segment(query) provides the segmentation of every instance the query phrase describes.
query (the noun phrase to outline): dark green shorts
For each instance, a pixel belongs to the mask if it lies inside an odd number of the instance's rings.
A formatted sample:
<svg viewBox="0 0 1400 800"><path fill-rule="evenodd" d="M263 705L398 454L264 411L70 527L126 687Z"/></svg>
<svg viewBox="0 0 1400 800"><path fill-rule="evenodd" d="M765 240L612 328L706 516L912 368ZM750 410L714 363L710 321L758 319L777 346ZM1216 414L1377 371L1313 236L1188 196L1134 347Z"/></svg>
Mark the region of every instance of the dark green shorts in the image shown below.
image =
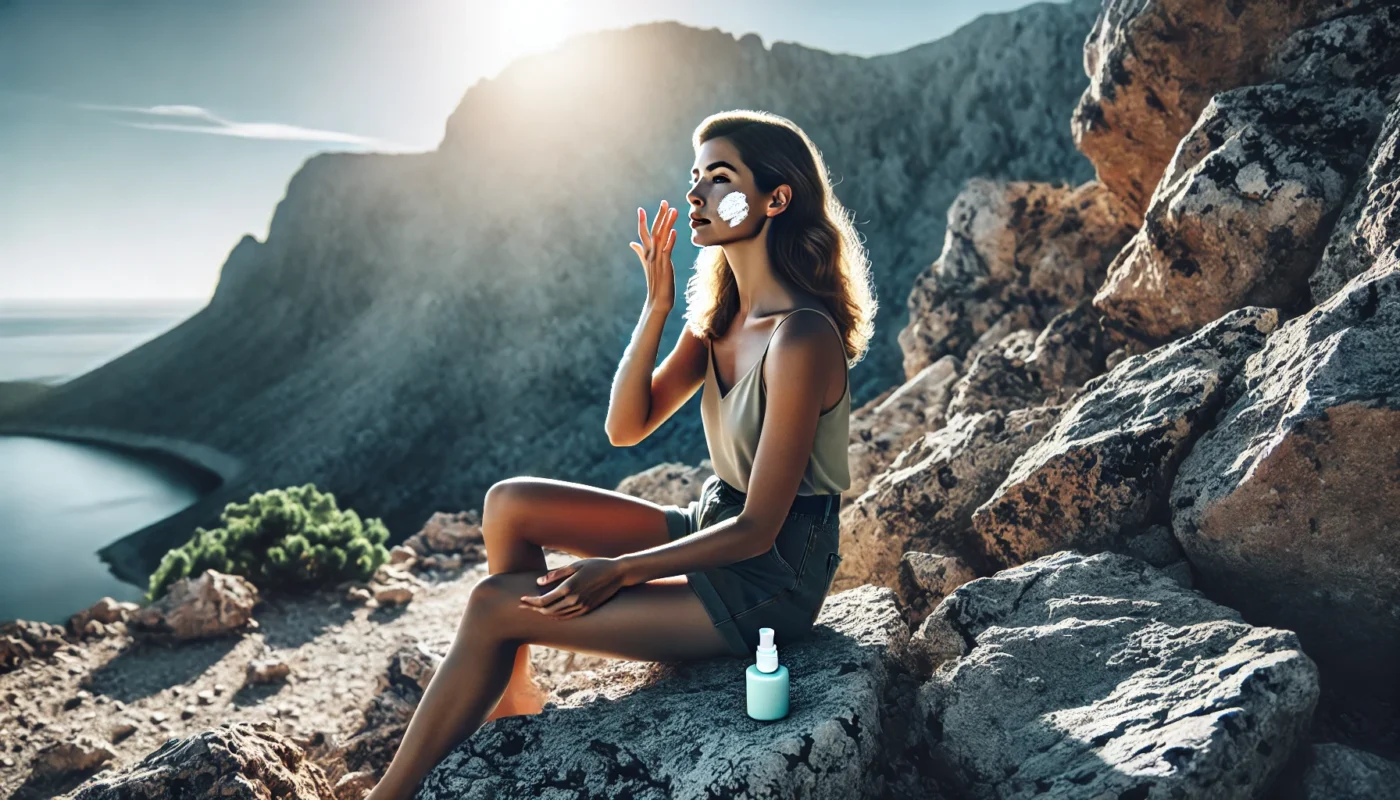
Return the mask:
<svg viewBox="0 0 1400 800"><path fill-rule="evenodd" d="M757 647L759 627L772 627L775 632L775 642L780 648L806 636L814 625L842 557L839 551L839 514L834 494L823 510L812 513L789 511L772 548L763 554L728 565L686 574L689 584L736 655L752 656ZM685 507L664 503L670 539L676 540L738 514L743 508L742 494L713 474L702 486L700 497Z"/></svg>

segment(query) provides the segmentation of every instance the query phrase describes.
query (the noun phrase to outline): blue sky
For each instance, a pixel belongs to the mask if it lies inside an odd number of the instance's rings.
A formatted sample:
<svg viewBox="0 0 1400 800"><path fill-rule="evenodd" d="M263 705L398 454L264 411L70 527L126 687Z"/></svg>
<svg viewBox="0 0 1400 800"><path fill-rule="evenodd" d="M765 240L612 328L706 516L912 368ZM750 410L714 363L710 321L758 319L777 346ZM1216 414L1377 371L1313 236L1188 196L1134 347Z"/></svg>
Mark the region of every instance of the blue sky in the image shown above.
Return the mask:
<svg viewBox="0 0 1400 800"><path fill-rule="evenodd" d="M1024 0L891 1L887 0L726 0L684 3L667 0L519 0L495 3L448 0L0 0L0 301L37 298L208 298L228 252L245 232L262 239L288 181L306 158L319 151L424 150L437 146L447 117L473 81L496 73L515 56L548 48L575 32L664 20L799 43L836 52L870 55L898 51L945 35L979 15L1025 6Z"/></svg>

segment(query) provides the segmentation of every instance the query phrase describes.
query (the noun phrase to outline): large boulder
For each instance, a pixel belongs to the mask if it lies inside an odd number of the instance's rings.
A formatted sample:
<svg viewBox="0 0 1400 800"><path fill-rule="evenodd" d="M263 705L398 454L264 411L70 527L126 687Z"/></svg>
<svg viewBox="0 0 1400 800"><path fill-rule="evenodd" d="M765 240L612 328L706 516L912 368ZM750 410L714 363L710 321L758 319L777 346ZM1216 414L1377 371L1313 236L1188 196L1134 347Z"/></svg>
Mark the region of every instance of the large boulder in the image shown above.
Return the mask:
<svg viewBox="0 0 1400 800"><path fill-rule="evenodd" d="M1090 81L1072 115L1071 126L1078 147L1095 165L1098 180L1122 200L1135 221L1139 221L1176 147L1213 96L1220 91L1257 82L1267 69L1272 51L1298 29L1331 7L1348 5L1314 0L1280 3L1269 0L1239 0L1225 4L1214 0L1106 0L1084 45L1084 65Z"/></svg>
<svg viewBox="0 0 1400 800"><path fill-rule="evenodd" d="M73 794L73 800L152 800L172 798L183 800L262 800L336 800L332 788L319 767L309 761L299 747L284 736L250 723L236 723L169 741L136 764L116 772L103 773L83 785Z"/></svg>
<svg viewBox="0 0 1400 800"><path fill-rule="evenodd" d="M898 334L907 378L947 354L969 360L1018 329L1043 330L1054 316L1094 294L1115 254L1137 229L1121 202L1100 184L1092 181L1075 187L1029 182L1000 182L980 178L969 180L948 210L944 244L938 260L916 280L908 296L909 324Z"/></svg>
<svg viewBox="0 0 1400 800"><path fill-rule="evenodd" d="M910 550L957 557L980 574L986 574L984 551L971 526L973 511L994 493L1018 458L1051 429L1061 409L1054 407L1038 407L1010 412L992 411L955 417L939 430L925 434L899 455L887 470L874 479L865 493L841 512L841 547L843 559L832 582L834 592L868 583L896 587L900 560Z"/></svg>
<svg viewBox="0 0 1400 800"><path fill-rule="evenodd" d="M634 665L625 673L633 679L616 678L582 705L567 702L537 715L504 717L486 724L449 754L424 780L418 800L444 800L631 797L638 800L797 797L821 799L880 795L888 791L920 792L917 783L898 787L896 780L915 781L903 758L905 720L895 721L908 704L889 701L908 634L890 589L867 586L830 596L809 639L779 646L780 659L791 671L790 715L774 722L758 722L746 716L744 672L751 659L726 657L671 665Z"/></svg>
<svg viewBox="0 0 1400 800"><path fill-rule="evenodd" d="M1174 530L1206 595L1240 610L1252 622L1296 630L1304 646L1338 685L1394 696L1400 664L1400 260L1392 256L1356 278L1312 311L1283 325L1246 364L1234 389L1237 397L1214 428L1202 437L1182 464L1171 493Z"/></svg>
<svg viewBox="0 0 1400 800"><path fill-rule="evenodd" d="M180 579L169 586L166 594L151 604L129 615L130 627L143 632L169 636L179 640L213 637L242 632L258 626L251 613L260 599L257 588L243 577L221 573L211 569L197 576Z"/></svg>
<svg viewBox="0 0 1400 800"><path fill-rule="evenodd" d="M1235 611L1206 600L1143 562L1113 552L1088 556L1067 550L959 587L932 612L910 644L925 649L936 669L921 689L920 704L929 728L931 771L952 796L974 799L1048 797L1232 800L1262 796L1304 738L1319 694L1317 671L1291 631L1250 626Z"/></svg>
<svg viewBox="0 0 1400 800"><path fill-rule="evenodd" d="M1117 326L1158 344L1193 331L1231 310L1252 305L1280 308L1290 315L1310 304L1307 284L1385 110L1372 89L1321 87L1299 89L1283 83L1235 89L1215 95L1177 149L1150 201L1144 225L1114 261L1093 302Z"/></svg>
<svg viewBox="0 0 1400 800"><path fill-rule="evenodd" d="M1230 313L1192 335L1124 361L1111 371L1088 382L1046 435L1020 457L993 495L973 513L972 520L989 560L1006 568L1065 548L1091 552L1126 549L1126 539L1162 515L1175 470L1197 437L1210 425L1215 412L1225 404L1227 384L1278 323L1274 310L1252 307Z"/></svg>

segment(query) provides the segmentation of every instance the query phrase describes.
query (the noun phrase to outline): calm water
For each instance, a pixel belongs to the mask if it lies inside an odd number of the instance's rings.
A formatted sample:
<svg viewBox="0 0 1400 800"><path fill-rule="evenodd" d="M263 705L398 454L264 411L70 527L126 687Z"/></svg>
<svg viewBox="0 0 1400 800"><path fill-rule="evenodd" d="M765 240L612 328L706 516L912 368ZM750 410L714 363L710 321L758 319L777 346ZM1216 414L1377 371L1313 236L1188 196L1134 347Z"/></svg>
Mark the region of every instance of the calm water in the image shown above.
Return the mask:
<svg viewBox="0 0 1400 800"><path fill-rule="evenodd" d="M95 553L100 547L186 507L199 496L195 481L171 465L153 462L123 452L78 443L19 436L0 436L0 621L18 618L59 622L105 595L127 600L139 600L144 588L117 581ZM202 301L131 303L0 303L0 381L23 379L57 383L92 369L169 329L203 305Z"/></svg>
<svg viewBox="0 0 1400 800"><path fill-rule="evenodd" d="M93 369L169 329L201 308L206 301L196 300L124 301L116 302L78 301L12 301L0 301L0 381L29 380L57 383Z"/></svg>

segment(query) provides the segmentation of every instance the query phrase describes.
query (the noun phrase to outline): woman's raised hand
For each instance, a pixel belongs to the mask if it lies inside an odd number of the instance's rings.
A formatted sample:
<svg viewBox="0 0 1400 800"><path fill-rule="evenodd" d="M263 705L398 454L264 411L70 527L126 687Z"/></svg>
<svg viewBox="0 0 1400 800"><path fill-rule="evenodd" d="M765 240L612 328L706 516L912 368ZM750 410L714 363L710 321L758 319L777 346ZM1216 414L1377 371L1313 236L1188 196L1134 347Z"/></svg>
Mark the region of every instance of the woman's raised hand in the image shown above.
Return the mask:
<svg viewBox="0 0 1400 800"><path fill-rule="evenodd" d="M633 242L629 245L637 254L643 265L647 283L647 305L667 312L674 307L675 301L674 269L670 256L677 236L673 226L678 213L677 209L669 208L667 201L662 200L656 219L648 229L646 214L643 208L638 208L638 230L640 242Z"/></svg>

